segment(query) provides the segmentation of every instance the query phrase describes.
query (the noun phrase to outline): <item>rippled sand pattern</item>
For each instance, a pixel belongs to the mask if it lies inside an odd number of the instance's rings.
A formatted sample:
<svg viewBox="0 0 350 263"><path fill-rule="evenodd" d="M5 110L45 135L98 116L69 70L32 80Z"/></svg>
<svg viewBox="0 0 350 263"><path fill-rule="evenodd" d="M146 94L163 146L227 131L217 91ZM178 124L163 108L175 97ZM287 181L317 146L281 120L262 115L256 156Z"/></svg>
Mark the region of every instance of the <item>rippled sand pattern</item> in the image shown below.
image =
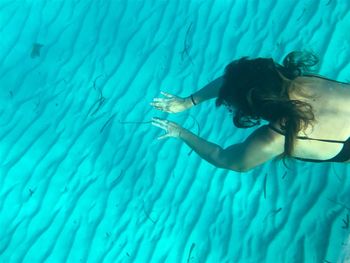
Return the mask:
<svg viewBox="0 0 350 263"><path fill-rule="evenodd" d="M349 234L350 194L349 164L315 164L291 162L289 171L281 163L271 162L249 173L243 174L218 169L203 161L184 144L174 139L156 141L161 131L148 123L154 115L174 120L211 141L226 146L242 140L252 131L235 129L225 109L216 109L213 102L206 102L182 114L168 115L152 109L148 104L162 89L183 96L187 96L221 74L224 66L233 59L243 56L271 56L279 60L291 50L312 49L322 56L321 73L345 81L350 81L349 55L350 4L346 1L257 1L195 0L187 1L139 0L51 1L1 0L0 5L0 210L0 262L128 262L137 263L160 262L207 263L306 262L337 262Z"/></svg>

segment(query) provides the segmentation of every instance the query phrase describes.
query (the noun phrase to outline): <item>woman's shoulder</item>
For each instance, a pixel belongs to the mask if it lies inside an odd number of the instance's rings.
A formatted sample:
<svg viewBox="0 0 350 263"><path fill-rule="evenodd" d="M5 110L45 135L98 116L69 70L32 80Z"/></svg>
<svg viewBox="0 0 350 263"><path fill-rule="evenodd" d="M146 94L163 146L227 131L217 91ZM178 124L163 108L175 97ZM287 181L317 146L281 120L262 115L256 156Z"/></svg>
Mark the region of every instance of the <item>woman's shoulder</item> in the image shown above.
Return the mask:
<svg viewBox="0 0 350 263"><path fill-rule="evenodd" d="M304 74L301 76L299 76L305 79L303 80L308 79L314 80L317 79L318 81L321 80L331 82L333 82L339 84L350 85L350 83L341 81L327 77L324 76L319 74Z"/></svg>
<svg viewBox="0 0 350 263"><path fill-rule="evenodd" d="M320 75L311 75L307 75L299 76L290 82L289 89L289 94L291 99L295 99L307 102L311 104L316 103L315 107L320 106L320 103L326 103L331 108L331 104L335 104L345 98L348 101L350 97L350 84L343 82L324 77ZM321 105L323 109L325 105Z"/></svg>
<svg viewBox="0 0 350 263"><path fill-rule="evenodd" d="M295 85L294 86L310 88L318 88L318 90L322 89L322 88L326 90L330 90L338 88L348 88L349 90L350 83L340 81L320 75L314 74L306 74L297 77L293 80L290 82Z"/></svg>

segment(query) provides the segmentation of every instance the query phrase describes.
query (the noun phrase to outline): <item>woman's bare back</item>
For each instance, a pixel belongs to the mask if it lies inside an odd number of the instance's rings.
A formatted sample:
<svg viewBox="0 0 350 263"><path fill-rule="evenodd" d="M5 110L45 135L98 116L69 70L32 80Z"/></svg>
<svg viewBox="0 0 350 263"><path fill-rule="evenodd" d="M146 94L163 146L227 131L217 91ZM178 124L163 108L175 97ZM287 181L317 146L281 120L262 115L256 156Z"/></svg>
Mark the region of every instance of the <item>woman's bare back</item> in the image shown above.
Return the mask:
<svg viewBox="0 0 350 263"><path fill-rule="evenodd" d="M317 139L324 139L342 141L347 140L350 136L350 107L348 106L350 101L350 84L341 83L316 76L301 76L290 82L291 87L289 95L291 99L299 100L307 103L311 105L315 116L315 120L312 125L308 126L304 132L300 131L298 136L302 136ZM341 143L334 143L311 140L303 140L297 139L295 143L294 152L294 157L304 158L325 160L333 157L338 154L344 145ZM284 142L284 137L276 134L275 138L280 141L279 145ZM273 126L280 129L278 123L273 123Z"/></svg>

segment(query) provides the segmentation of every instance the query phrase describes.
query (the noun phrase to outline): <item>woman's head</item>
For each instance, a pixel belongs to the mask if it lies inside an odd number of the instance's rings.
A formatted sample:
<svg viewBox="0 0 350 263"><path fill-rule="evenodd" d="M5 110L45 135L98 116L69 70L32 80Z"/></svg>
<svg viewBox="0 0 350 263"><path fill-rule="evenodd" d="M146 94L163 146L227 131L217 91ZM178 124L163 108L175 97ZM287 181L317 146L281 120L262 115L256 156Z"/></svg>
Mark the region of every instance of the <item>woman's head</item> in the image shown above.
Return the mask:
<svg viewBox="0 0 350 263"><path fill-rule="evenodd" d="M279 100L282 98L288 99L287 95L283 89L283 81L277 69L273 60L269 58L259 58L251 60L245 57L231 63L225 68L224 81L219 94L216 104L217 106L226 105L231 112L236 111L234 122L237 127L250 127L259 123L258 121L260 118L269 117L264 114L262 107L265 101Z"/></svg>
<svg viewBox="0 0 350 263"><path fill-rule="evenodd" d="M249 59L246 57L234 61L227 65L225 69L223 85L220 90L219 95L216 101L217 106L224 105L234 114L233 121L236 127L247 128L260 124L261 119L271 122L279 121L286 134L286 147L285 148L287 155L291 155L293 147L292 142L295 140L296 134L301 128L305 128L314 118L311 105L297 100L290 100L288 92L291 80L310 70L311 67L317 64L318 60L316 56L311 53L293 52L286 56L282 65L278 64L271 58L265 58Z"/></svg>

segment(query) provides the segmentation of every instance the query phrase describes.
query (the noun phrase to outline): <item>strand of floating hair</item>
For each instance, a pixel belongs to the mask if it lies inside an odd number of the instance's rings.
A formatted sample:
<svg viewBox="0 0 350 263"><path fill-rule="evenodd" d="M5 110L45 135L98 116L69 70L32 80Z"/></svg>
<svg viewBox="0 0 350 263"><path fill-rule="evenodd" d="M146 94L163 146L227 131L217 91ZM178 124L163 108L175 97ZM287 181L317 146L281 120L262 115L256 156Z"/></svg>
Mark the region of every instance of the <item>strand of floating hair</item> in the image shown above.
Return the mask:
<svg viewBox="0 0 350 263"><path fill-rule="evenodd" d="M100 128L100 133L102 133L105 128L112 120L115 116L117 114L113 114L105 123L101 129Z"/></svg>

